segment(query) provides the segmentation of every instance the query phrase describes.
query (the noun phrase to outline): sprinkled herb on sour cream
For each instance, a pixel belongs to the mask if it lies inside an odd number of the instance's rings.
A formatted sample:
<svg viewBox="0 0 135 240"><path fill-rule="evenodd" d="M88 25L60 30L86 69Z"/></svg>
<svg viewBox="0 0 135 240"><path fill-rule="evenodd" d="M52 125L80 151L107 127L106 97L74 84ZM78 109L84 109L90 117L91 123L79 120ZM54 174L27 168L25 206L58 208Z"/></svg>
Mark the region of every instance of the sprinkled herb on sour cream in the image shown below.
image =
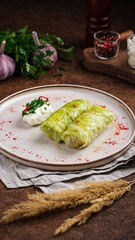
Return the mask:
<svg viewBox="0 0 135 240"><path fill-rule="evenodd" d="M24 121L28 123L30 125L37 125L42 123L43 122L54 112L52 107L50 103L48 102L48 98L44 97L45 96L41 96L37 99L35 99L30 102L29 101L26 105L26 107L22 112L22 116Z"/></svg>

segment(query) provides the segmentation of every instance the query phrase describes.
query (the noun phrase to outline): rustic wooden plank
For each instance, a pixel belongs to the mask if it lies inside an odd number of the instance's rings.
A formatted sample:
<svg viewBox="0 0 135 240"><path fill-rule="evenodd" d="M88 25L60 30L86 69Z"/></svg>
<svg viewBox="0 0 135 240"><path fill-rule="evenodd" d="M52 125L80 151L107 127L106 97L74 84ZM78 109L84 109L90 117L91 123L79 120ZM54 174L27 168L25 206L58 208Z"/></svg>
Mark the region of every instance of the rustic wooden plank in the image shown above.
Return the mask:
<svg viewBox="0 0 135 240"><path fill-rule="evenodd" d="M92 48L85 48L83 52L83 63L85 67L86 68L91 71L103 73L118 77L124 80L128 81L132 83L135 83L135 69L134 69L131 67L129 65L127 61L127 53L126 49L121 50L116 58L109 60L101 60L96 57L94 53L94 49Z"/></svg>

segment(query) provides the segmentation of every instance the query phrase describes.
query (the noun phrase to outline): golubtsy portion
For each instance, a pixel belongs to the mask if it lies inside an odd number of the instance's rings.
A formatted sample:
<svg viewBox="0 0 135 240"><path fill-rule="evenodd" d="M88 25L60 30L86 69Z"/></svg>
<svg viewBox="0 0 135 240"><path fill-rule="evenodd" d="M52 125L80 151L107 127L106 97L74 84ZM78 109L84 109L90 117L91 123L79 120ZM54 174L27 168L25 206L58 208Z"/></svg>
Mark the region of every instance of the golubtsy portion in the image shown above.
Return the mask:
<svg viewBox="0 0 135 240"><path fill-rule="evenodd" d="M111 123L113 118L113 114L108 110L100 106L94 105L96 106L92 106L88 111L84 113L80 116L68 126L67 130L62 134L62 139L68 147L72 148L76 148L80 149L83 148L87 146L104 131L107 126Z"/></svg>
<svg viewBox="0 0 135 240"><path fill-rule="evenodd" d="M62 141L61 136L68 127L70 123L71 123L83 113L86 111L88 111L90 108L89 101L87 100L83 100L77 99L79 100L74 100L66 104L62 107L56 111L42 123L40 127L41 131L45 132L48 136L50 138L55 141L59 143Z"/></svg>

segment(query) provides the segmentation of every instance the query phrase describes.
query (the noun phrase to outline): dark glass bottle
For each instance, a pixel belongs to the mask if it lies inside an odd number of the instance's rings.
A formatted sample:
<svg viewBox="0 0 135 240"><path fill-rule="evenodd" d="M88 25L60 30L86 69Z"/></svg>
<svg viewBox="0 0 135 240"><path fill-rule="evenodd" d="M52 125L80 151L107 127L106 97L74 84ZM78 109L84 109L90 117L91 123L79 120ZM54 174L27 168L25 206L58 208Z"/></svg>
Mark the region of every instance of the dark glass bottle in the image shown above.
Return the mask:
<svg viewBox="0 0 135 240"><path fill-rule="evenodd" d="M86 4L87 10L87 15L86 32L86 47L94 47L94 33L101 30L108 30L110 29L111 19L112 1L113 0L86 0L87 2L87 6Z"/></svg>

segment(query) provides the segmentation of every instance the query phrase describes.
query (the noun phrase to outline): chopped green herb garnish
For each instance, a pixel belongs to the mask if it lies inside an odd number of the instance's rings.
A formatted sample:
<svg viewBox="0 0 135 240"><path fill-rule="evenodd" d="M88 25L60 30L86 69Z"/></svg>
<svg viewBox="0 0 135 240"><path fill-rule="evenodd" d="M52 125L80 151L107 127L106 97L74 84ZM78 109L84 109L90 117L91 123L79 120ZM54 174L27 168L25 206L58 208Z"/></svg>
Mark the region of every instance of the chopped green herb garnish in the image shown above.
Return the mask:
<svg viewBox="0 0 135 240"><path fill-rule="evenodd" d="M31 101L32 102L26 103L26 109L22 112L22 116L35 113L37 108L42 106L46 104L48 106L51 104L46 102L41 98L40 99L36 99ZM46 109L48 108L44 107L45 110L48 110Z"/></svg>

